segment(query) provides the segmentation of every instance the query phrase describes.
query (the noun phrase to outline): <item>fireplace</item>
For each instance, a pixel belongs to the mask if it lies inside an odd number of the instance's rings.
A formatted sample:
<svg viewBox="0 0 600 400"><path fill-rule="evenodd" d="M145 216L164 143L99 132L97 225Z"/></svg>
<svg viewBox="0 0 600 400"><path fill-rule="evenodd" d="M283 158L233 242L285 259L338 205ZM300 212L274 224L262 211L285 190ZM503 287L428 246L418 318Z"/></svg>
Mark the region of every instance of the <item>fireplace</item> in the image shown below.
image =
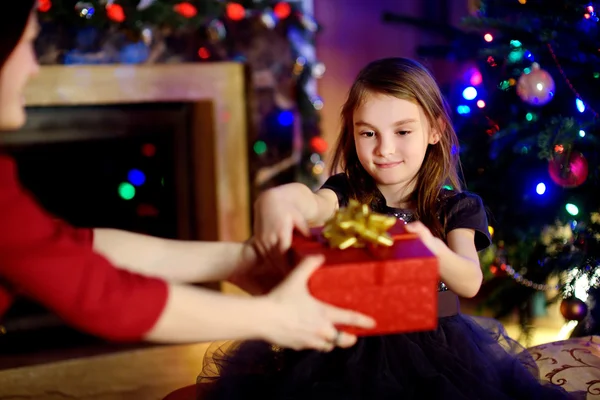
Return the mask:
<svg viewBox="0 0 600 400"><path fill-rule="evenodd" d="M250 236L250 207L247 136L247 72L242 65L231 63L189 65L45 67L27 90L28 122L22 131L0 135L0 145L17 159L21 181L47 210L77 226L118 228L167 238L242 241ZM0 336L1 368L18 366L120 350L131 346L109 344L70 329L45 309L21 298L0 323L8 333ZM213 288L228 291L228 287L217 284Z"/></svg>
<svg viewBox="0 0 600 400"><path fill-rule="evenodd" d="M195 220L194 209L189 205L193 202L194 184L199 182L193 178L190 131L191 107L184 103L149 103L105 106L77 107L35 107L28 110L28 123L23 130L11 135L0 135L0 144L17 159L21 181L35 196L45 209L77 226L116 228L168 238L202 239L191 222Z"/></svg>

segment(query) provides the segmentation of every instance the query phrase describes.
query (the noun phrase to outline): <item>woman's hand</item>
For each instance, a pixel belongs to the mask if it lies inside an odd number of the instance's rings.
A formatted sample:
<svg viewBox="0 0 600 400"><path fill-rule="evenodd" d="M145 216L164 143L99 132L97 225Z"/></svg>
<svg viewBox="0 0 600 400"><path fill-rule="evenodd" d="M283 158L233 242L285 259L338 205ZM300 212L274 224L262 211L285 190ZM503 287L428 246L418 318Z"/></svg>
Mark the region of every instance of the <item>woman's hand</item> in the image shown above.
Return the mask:
<svg viewBox="0 0 600 400"><path fill-rule="evenodd" d="M313 272L324 262L323 257L307 257L293 270L285 280L265 297L266 302L265 313L270 313L270 323L264 327L264 339L272 343L297 350L306 349L313 349L323 351L329 351L336 347L350 347L356 343L356 336L340 332L336 329L334 325L342 325L359 327L368 329L374 327L375 321L371 318L356 312L339 308L322 302L311 296L308 290L308 281Z"/></svg>
<svg viewBox="0 0 600 400"><path fill-rule="evenodd" d="M428 228L420 221L410 223L405 226L407 231L417 234L422 241L425 245L434 255L439 256L442 250L447 247L444 242L440 239L434 236Z"/></svg>

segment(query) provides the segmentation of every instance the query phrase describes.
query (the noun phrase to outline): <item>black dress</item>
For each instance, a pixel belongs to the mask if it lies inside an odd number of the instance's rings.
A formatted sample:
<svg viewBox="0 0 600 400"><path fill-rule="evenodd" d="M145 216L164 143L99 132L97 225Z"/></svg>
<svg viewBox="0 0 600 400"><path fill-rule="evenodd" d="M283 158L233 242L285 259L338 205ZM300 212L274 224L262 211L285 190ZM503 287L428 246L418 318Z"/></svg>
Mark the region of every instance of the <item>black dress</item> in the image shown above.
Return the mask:
<svg viewBox="0 0 600 400"><path fill-rule="evenodd" d="M470 317L460 314L440 318L437 329L430 331L360 338L354 347L347 349L336 349L329 353L281 349L263 342L253 341L209 349L202 373L198 378L203 400L239 400L243 399L280 400L329 400L464 399L505 400L510 399L543 400L586 398L584 393L570 394L560 387L539 381L537 367L529 353L515 341L508 337L500 324L490 319ZM457 193L448 191L444 193L442 211L447 231L459 228L470 228L476 231L475 243L478 250L482 250L490 244L486 214L480 197L468 192ZM330 177L323 187L337 192L340 207L348 203L346 176L341 174ZM414 218L410 211L383 206L381 210L409 221ZM447 290L444 284L440 283L439 291Z"/></svg>

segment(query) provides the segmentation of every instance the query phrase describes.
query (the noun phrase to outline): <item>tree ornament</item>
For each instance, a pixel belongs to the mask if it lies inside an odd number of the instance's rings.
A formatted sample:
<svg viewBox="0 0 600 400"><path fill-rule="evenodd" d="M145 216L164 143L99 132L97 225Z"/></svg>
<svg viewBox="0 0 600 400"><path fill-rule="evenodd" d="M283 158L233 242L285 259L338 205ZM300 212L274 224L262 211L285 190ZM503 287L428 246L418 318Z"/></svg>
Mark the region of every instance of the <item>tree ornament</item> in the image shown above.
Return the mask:
<svg viewBox="0 0 600 400"><path fill-rule="evenodd" d="M551 75L546 71L540 68L539 64L533 62L530 72L522 74L518 81L516 91L521 100L531 105L539 106L547 104L554 97L555 84Z"/></svg>
<svg viewBox="0 0 600 400"><path fill-rule="evenodd" d="M578 298L574 297L563 299L560 305L560 311L564 318L570 321L574 320L579 321L583 320L586 316L588 312L587 304Z"/></svg>
<svg viewBox="0 0 600 400"><path fill-rule="evenodd" d="M156 1L154 0L140 0L137 6L137 10L144 10L150 7Z"/></svg>
<svg viewBox="0 0 600 400"><path fill-rule="evenodd" d="M548 171L551 178L556 184L564 188L571 188L579 186L584 183L588 175L588 163L584 156L579 151L565 151L567 152L554 153L552 160L550 160L548 167Z"/></svg>
<svg viewBox="0 0 600 400"><path fill-rule="evenodd" d="M95 13L95 10L93 4L89 2L85 2L81 1L76 3L75 8L75 9L81 18L91 19Z"/></svg>
<svg viewBox="0 0 600 400"><path fill-rule="evenodd" d="M207 34L210 40L214 42L218 42L226 38L226 30L225 26L222 21L217 19L213 19L207 26Z"/></svg>
<svg viewBox="0 0 600 400"><path fill-rule="evenodd" d="M269 29L274 29L277 24L278 19L276 15L272 11L268 10L266 10L261 14L260 18L261 22Z"/></svg>

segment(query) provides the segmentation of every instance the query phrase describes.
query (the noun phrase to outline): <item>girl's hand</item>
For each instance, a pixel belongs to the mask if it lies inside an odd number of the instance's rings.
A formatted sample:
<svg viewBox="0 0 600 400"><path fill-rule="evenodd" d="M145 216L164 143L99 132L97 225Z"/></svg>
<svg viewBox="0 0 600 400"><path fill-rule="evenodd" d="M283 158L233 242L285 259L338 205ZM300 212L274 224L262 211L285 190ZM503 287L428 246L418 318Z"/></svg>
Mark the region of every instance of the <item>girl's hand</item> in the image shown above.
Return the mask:
<svg viewBox="0 0 600 400"><path fill-rule="evenodd" d="M329 351L336 347L349 347L355 344L357 339L354 335L338 332L334 325L354 326L368 329L374 327L375 321L371 318L353 311L338 308L320 301L311 296L308 290L308 281L313 272L323 263L324 257L307 257L291 272L287 279L278 286L265 297L267 304L264 312L270 315L268 326L264 326L264 339L272 343L297 350L312 349L323 351Z"/></svg>
<svg viewBox="0 0 600 400"><path fill-rule="evenodd" d="M240 261L237 268L227 280L252 295L263 295L269 292L285 279L293 267L287 264L273 265L260 256L255 244L255 239L252 238L245 242L242 248L240 256Z"/></svg>
<svg viewBox="0 0 600 400"><path fill-rule="evenodd" d="M422 240L425 245L434 255L438 256L443 248L446 247L445 243L440 239L434 236L431 232L423 223L419 221L415 221L406 225L407 231L417 234L420 239Z"/></svg>
<svg viewBox="0 0 600 400"><path fill-rule="evenodd" d="M285 193L275 188L263 193L256 201L254 207L255 222L254 225L254 246L260 258L274 266L282 266L286 265L283 255L291 246L293 234L295 229L308 236L310 231L306 220L300 211L294 206L292 201L287 201L285 197Z"/></svg>

